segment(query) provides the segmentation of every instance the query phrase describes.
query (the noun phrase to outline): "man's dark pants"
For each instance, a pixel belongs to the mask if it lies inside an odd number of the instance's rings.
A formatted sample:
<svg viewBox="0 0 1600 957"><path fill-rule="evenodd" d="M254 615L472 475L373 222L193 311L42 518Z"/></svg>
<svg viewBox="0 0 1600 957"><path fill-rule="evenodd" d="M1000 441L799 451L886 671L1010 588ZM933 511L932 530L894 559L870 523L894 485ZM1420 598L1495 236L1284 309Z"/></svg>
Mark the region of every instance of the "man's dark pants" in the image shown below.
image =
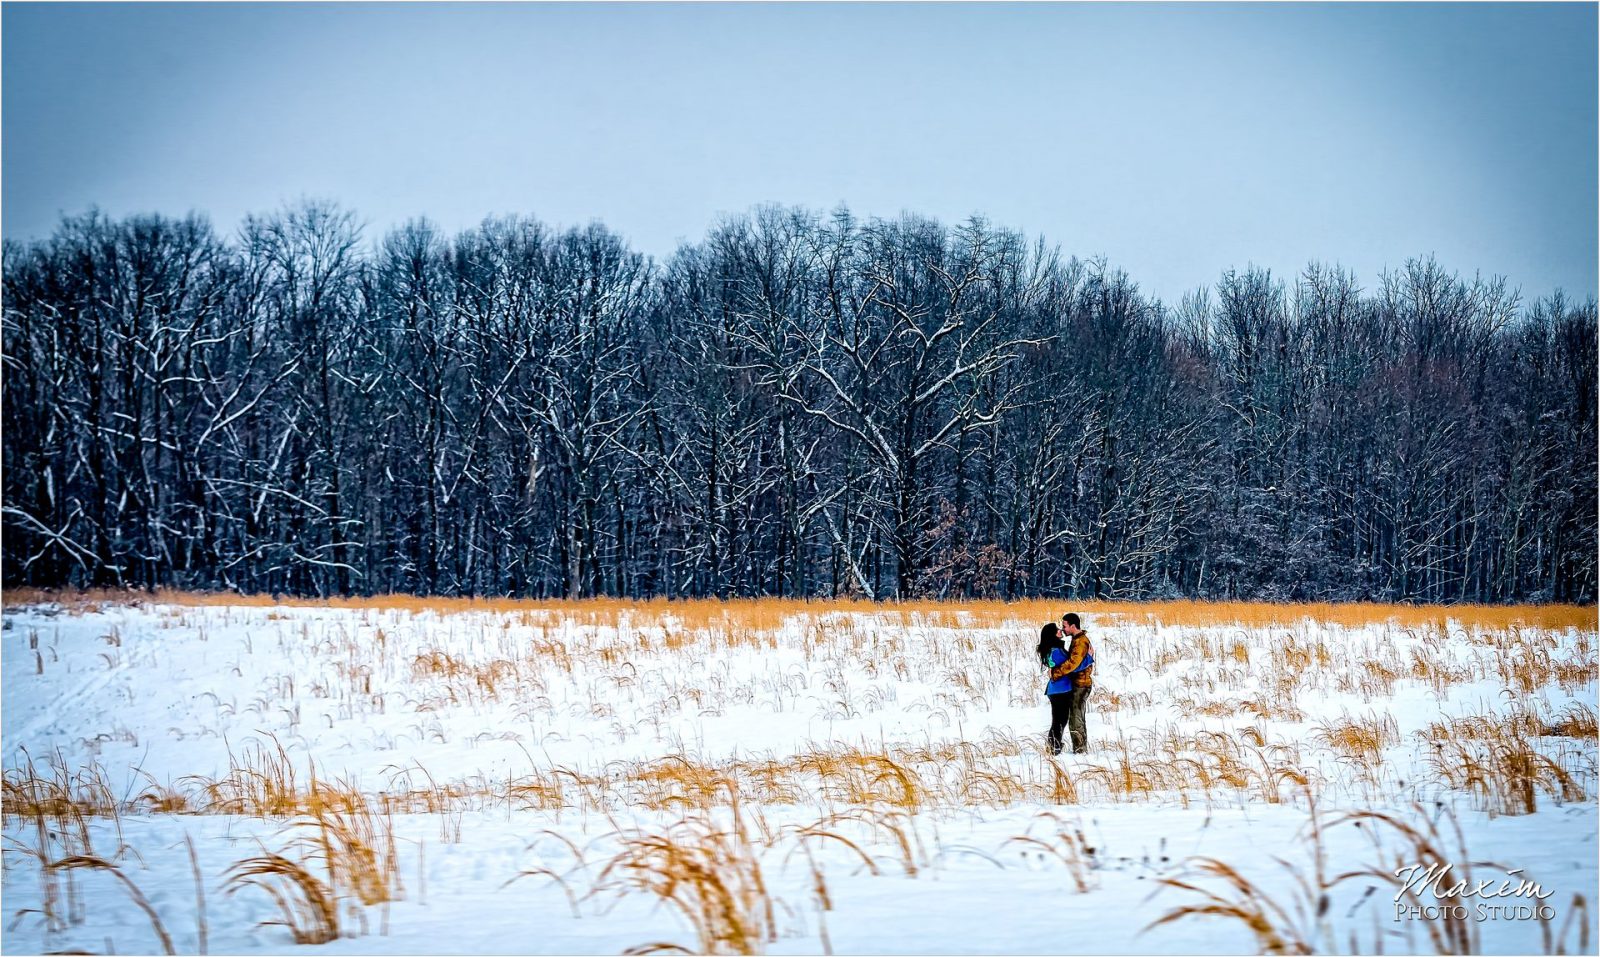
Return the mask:
<svg viewBox="0 0 1600 957"><path fill-rule="evenodd" d="M1087 750L1086 703L1093 686L1074 687L1067 695L1058 696L1066 698L1066 722L1071 737L1072 751L1077 754ZM1054 700L1057 696L1051 696L1054 715ZM1055 740L1059 742L1059 731L1057 731Z"/></svg>

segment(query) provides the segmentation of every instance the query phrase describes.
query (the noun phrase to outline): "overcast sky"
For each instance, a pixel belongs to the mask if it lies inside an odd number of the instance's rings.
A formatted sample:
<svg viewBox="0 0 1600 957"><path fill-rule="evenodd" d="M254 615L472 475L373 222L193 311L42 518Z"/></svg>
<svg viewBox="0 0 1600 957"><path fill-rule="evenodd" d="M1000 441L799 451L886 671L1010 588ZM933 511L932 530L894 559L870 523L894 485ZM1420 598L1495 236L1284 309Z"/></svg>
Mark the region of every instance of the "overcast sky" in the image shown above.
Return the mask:
<svg viewBox="0 0 1600 957"><path fill-rule="evenodd" d="M411 216L426 215L453 232L492 214L525 212L562 226L599 219L657 258L727 214L769 201L887 216L911 210L955 221L977 212L1082 256L1104 255L1167 300L1251 262L1293 275L1311 260L1344 263L1370 287L1381 269L1430 252L1461 273L1503 274L1531 297L1560 287L1582 299L1596 293L1596 4L1169 5L1159 4L763 5L5 4L3 8L3 235L14 240L47 236L62 213L202 212L230 233L242 217L305 196L335 199L360 213L370 238Z"/></svg>

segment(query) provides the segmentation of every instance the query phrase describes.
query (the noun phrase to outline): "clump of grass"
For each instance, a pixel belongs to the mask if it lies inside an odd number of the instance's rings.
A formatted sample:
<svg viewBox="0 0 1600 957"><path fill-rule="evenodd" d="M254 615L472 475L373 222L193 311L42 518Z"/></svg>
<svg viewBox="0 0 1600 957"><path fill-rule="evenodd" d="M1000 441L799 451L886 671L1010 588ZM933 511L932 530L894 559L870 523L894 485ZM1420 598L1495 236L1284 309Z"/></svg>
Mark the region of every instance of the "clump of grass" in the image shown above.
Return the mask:
<svg viewBox="0 0 1600 957"><path fill-rule="evenodd" d="M176 953L171 939L157 911L140 889L118 866L102 858L90 855L73 855L54 862L51 867L58 870L91 869L109 874L120 882L132 900L149 919L165 954L172 955Z"/></svg>
<svg viewBox="0 0 1600 957"><path fill-rule="evenodd" d="M895 849L898 862L908 877L915 877L926 864L926 854L913 812L901 806L878 804L851 808L830 814L812 827L819 833L836 834L835 828L843 822L853 822L865 826L873 833L882 835Z"/></svg>
<svg viewBox="0 0 1600 957"><path fill-rule="evenodd" d="M1330 893L1337 880L1329 878L1324 829L1314 796L1308 790L1305 795L1309 818L1303 834L1310 847L1310 870L1277 857L1272 858L1287 881L1286 890L1275 893L1218 858L1196 856L1185 862L1184 868L1193 875L1160 878L1159 886L1187 893L1191 900L1172 909L1146 926L1141 933L1161 926L1197 918L1220 919L1241 924L1254 936L1260 954L1297 955L1317 953L1318 945L1330 938L1326 917L1330 906Z"/></svg>
<svg viewBox="0 0 1600 957"><path fill-rule="evenodd" d="M311 851L307 859L323 861L328 874L327 885L337 893L342 890L368 906L398 899L403 891L391 816L385 811L375 811L362 793L349 783L314 782L310 794L308 815L303 821L309 833L300 840Z"/></svg>
<svg viewBox="0 0 1600 957"><path fill-rule="evenodd" d="M249 886L266 892L277 906L279 918L264 924L286 927L297 944L325 943L341 936L340 899L351 899L351 913L365 926L359 905L373 905L399 899L404 894L392 821L387 805L375 810L365 795L351 783L316 780L313 766L311 783L302 800L304 809L296 824L302 832L287 848L299 858L263 850L263 854L238 862L229 869L225 892L231 895ZM319 864L324 877L313 871Z"/></svg>
<svg viewBox="0 0 1600 957"><path fill-rule="evenodd" d="M1042 837L1033 835L1034 828L1031 824L1026 833L1008 839L1002 846L1018 845L1024 848L1034 848L1058 861L1065 867L1077 893L1087 893L1099 886L1098 871L1101 856L1095 846L1086 838L1080 822L1069 822L1052 812L1043 812L1036 817L1034 824L1048 822L1048 834Z"/></svg>
<svg viewBox="0 0 1600 957"><path fill-rule="evenodd" d="M150 812L165 814L178 814L189 813L194 809L190 793L178 787L171 782L163 784L147 773L140 771L149 783L133 799L133 804Z"/></svg>
<svg viewBox="0 0 1600 957"><path fill-rule="evenodd" d="M1427 883L1414 880L1415 873L1444 872L1452 886L1459 880L1472 887L1474 867L1495 867L1503 873L1522 874L1493 863L1471 861L1457 818L1448 806L1412 806L1409 816L1382 810L1363 810L1346 813L1324 825L1309 794L1310 819L1302 833L1310 860L1298 864L1274 856L1280 880L1253 879L1228 862L1212 857L1194 857L1185 862L1183 875L1160 878L1161 888L1182 892L1188 898L1146 926L1145 930L1196 919L1231 921L1250 932L1261 954L1302 955L1326 952L1385 952L1384 933L1375 924L1371 940L1362 941L1354 930L1346 940L1336 939L1328 917L1336 891L1352 881L1369 885L1349 913L1364 905L1378 887L1393 888L1396 905L1436 905L1438 901L1420 896ZM1407 921L1405 952L1467 955L1482 952L1477 925L1470 908L1429 906ZM1329 866L1326 835L1334 827L1355 827L1367 835L1373 856L1349 870L1334 873ZM1587 946L1587 906L1579 894L1564 928L1552 935L1547 919L1540 917L1547 953L1564 953L1574 914L1580 926L1580 951ZM1420 927L1427 937L1424 944L1414 939L1414 929Z"/></svg>
<svg viewBox="0 0 1600 957"><path fill-rule="evenodd" d="M578 899L569 880L577 871L588 869L584 853L568 838L553 830L545 829L540 835L553 838L571 854L575 862L573 867L568 873L563 874L548 866L537 866L521 870L502 886L508 886L525 877L544 877L553 881L561 888L567 899L575 919L581 917ZM530 851L540 841L537 839L529 845Z"/></svg>
<svg viewBox="0 0 1600 957"><path fill-rule="evenodd" d="M1162 886L1192 894L1194 901L1173 908L1147 926L1146 930L1193 918L1218 918L1242 924L1254 937L1259 953L1269 955L1307 955L1316 953L1316 923L1326 912L1325 895L1317 895L1309 910L1316 917L1308 917L1306 902L1302 895L1284 902L1227 863L1214 858L1195 858L1188 865L1195 876L1187 879L1161 878ZM1290 873L1304 894L1305 883L1298 872L1290 869ZM1221 885L1221 889L1214 890L1201 884L1205 879Z"/></svg>
<svg viewBox="0 0 1600 957"><path fill-rule="evenodd" d="M719 796L736 793L738 784L720 768L692 761L684 755L676 754L651 762L613 762L607 766L608 777L628 782L634 801L647 808L658 810L690 808L708 808L718 803Z"/></svg>
<svg viewBox="0 0 1600 957"><path fill-rule="evenodd" d="M507 798L515 806L530 810L549 811L558 811L571 806L571 799L563 785L563 776L554 769L543 769L535 767L529 774L509 780L506 787Z"/></svg>
<svg viewBox="0 0 1600 957"><path fill-rule="evenodd" d="M685 951L709 954L758 954L777 936L773 902L768 894L760 860L763 847L754 839L742 808L734 798L725 824L715 820L710 813L696 812L660 832L619 831L620 850L600 870L590 894L640 892L652 894L684 916L696 934L696 946ZM652 944L640 953L682 948L675 944Z"/></svg>
<svg viewBox="0 0 1600 957"><path fill-rule="evenodd" d="M17 917L36 912L41 917L47 934L64 930L70 925L82 924L87 918L87 900L80 892L75 876L78 871L89 870L107 873L121 883L133 901L149 918L167 954L173 953L172 944L159 915L139 888L117 864L94 851L85 812L74 802L53 799L31 805L21 812L31 818L35 840L32 845L9 835L6 839L8 852L22 854L38 863L40 878L40 907L18 910ZM117 857L130 850L121 840L119 823ZM118 820L114 804L111 813L112 820Z"/></svg>
<svg viewBox="0 0 1600 957"><path fill-rule="evenodd" d="M1557 637L1548 630L1516 624L1494 634L1495 652L1491 659L1494 674L1508 690L1526 698L1542 687L1552 685L1575 691L1594 681L1597 662L1593 649L1585 643L1574 649L1571 655L1557 656Z"/></svg>
<svg viewBox="0 0 1600 957"><path fill-rule="evenodd" d="M18 920L30 914L37 914L42 920L46 935L63 930L76 916L70 881L65 889L60 879L60 869L55 866L56 858L52 848L52 835L45 816L37 813L33 819L35 842L31 845L15 837L6 836L6 852L21 854L37 863L39 874L40 904L37 908L19 909L14 916Z"/></svg>
<svg viewBox="0 0 1600 957"><path fill-rule="evenodd" d="M276 736L269 735L271 746L259 740L251 740L238 755L229 745L229 769L221 779L210 782L198 777L189 779L200 786L214 812L262 817L289 817L301 812L306 806L307 793L299 786L299 773L294 762Z"/></svg>
<svg viewBox="0 0 1600 957"><path fill-rule="evenodd" d="M278 908L279 919L262 922L260 926L283 926L290 932L295 944L324 944L340 937L340 923L336 896L330 886L299 863L281 855L264 851L261 855L238 862L228 869L224 893L231 895L247 887L259 888L270 896Z"/></svg>
<svg viewBox="0 0 1600 957"><path fill-rule="evenodd" d="M1413 807L1414 822L1385 811L1363 810L1344 815L1335 823L1349 823L1366 831L1377 857L1377 861L1340 876L1339 880L1368 879L1397 889L1396 904L1404 900L1413 905L1425 904L1415 885L1408 884L1406 878L1413 870L1446 869L1456 878L1471 883L1473 863L1468 856L1459 823L1447 808L1441 807L1437 816L1418 805ZM1468 916L1462 917L1454 907L1434 908L1435 917L1410 922L1424 926L1435 954L1471 954L1480 952L1477 923ZM1399 846L1393 849L1385 841L1397 837ZM1451 829L1448 834L1440 827L1441 821L1448 821Z"/></svg>
<svg viewBox="0 0 1600 957"><path fill-rule="evenodd" d="M1193 857L1184 863L1185 876L1160 878L1159 886L1185 893L1190 901L1174 907L1145 927L1141 933L1173 923L1198 919L1220 919L1242 925L1254 937L1259 953L1274 955L1308 955L1323 949L1338 950L1327 919L1332 891L1341 879L1329 875L1324 828L1314 797L1306 792L1309 819L1302 833L1309 846L1309 867L1294 864L1282 858L1273 857L1285 881L1266 887L1226 862L1214 857Z"/></svg>
<svg viewBox="0 0 1600 957"><path fill-rule="evenodd" d="M1382 763L1384 750L1400 742L1400 731L1393 715L1373 713L1357 717L1348 713L1338 720L1328 720L1317 723L1312 737L1313 741L1343 757L1362 762L1370 766Z"/></svg>
<svg viewBox="0 0 1600 957"><path fill-rule="evenodd" d="M1541 793L1569 803L1586 799L1585 774L1568 768L1543 750L1537 739L1547 730L1544 721L1531 711L1518 710L1505 714L1474 714L1432 723L1417 734L1430 746L1429 765L1432 776L1447 787L1472 793L1482 808L1492 814L1518 815L1535 813ZM1581 711L1575 720L1583 720Z"/></svg>
<svg viewBox="0 0 1600 957"><path fill-rule="evenodd" d="M1093 784L1099 792L1115 800L1124 800L1148 796L1160 789L1163 782L1160 769L1142 753L1135 751L1127 740L1119 740L1110 747L1106 763L1092 763L1076 770L1073 775L1075 787L1080 788L1085 784Z"/></svg>
<svg viewBox="0 0 1600 957"><path fill-rule="evenodd" d="M801 756L792 763L798 770L815 773L825 793L835 800L855 806L891 805L913 812L927 800L926 790L919 776L910 768L887 753L874 753L856 749L815 751Z"/></svg>
<svg viewBox="0 0 1600 957"><path fill-rule="evenodd" d="M70 772L59 750L43 762L36 761L22 748L23 763L4 772L4 819L20 818L31 825L34 835L33 845L7 836L8 850L33 859L39 867L41 902L37 912L42 917L47 933L84 921L86 905L77 888L76 871L105 860L94 847L89 821L94 816L110 820L115 828L117 845L111 860L119 859L128 849L123 840L119 801L114 798L103 769L97 763ZM126 877L118 870L115 875L128 884Z"/></svg>
<svg viewBox="0 0 1600 957"><path fill-rule="evenodd" d="M17 816L28 818L43 816L62 822L83 820L92 817L116 817L120 808L103 767L94 762L71 771L59 749L40 761L32 758L26 748L21 748L22 762L3 771L3 787L0 791L0 811L6 819Z"/></svg>
<svg viewBox="0 0 1600 957"><path fill-rule="evenodd" d="M1597 728L1597 714L1595 708L1583 702L1574 702L1552 717L1543 730L1545 735L1562 737L1596 739L1600 734L1600 728Z"/></svg>

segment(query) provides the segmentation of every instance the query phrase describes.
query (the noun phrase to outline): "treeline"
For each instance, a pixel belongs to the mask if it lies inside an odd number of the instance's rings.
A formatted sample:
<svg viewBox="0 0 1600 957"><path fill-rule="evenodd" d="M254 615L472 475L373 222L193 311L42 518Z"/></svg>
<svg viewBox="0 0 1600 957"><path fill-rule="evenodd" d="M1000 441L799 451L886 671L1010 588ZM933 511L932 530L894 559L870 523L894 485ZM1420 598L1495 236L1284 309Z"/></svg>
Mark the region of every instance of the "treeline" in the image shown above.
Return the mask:
<svg viewBox="0 0 1600 957"><path fill-rule="evenodd" d="M1596 595L1596 307L1560 297L1525 302L1502 282L1457 277L1430 260L1411 262L1366 288L1341 269L1313 266L1287 283L1260 271L1226 272L1211 289L1165 305L1104 263L1079 261L978 220L952 227L915 216L883 221L768 207L731 220L657 265L600 225L562 231L511 217L450 237L417 220L367 245L349 212L310 202L246 222L234 240L218 236L204 219L71 217L46 241L4 246L4 582L13 585L171 586L319 595L393 592L546 596L1065 596L1594 602Z"/></svg>

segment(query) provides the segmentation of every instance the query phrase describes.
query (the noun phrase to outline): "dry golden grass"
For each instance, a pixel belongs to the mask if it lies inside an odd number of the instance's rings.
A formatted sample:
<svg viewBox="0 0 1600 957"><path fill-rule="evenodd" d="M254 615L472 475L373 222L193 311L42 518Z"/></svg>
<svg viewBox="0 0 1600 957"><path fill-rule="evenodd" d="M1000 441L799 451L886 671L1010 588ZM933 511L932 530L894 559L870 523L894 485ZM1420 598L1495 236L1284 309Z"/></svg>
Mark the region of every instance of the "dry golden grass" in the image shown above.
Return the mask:
<svg viewBox="0 0 1600 957"><path fill-rule="evenodd" d="M1568 605L1417 605L1369 603L1295 603L1190 601L1116 602L1060 598L1015 600L869 602L857 599L802 600L773 598L672 600L600 598L571 600L385 595L345 598L287 598L219 592L143 591L107 589L59 591L19 588L4 592L4 606L54 602L79 611L101 606L147 603L183 606L305 607L394 610L442 615L485 612L545 619L557 617L592 625L614 625L622 620L675 623L666 637L670 647L683 632L721 628L737 635L772 631L792 616L837 613L888 615L936 626L961 624L992 628L1013 621L1040 622L1056 620L1069 609L1085 616L1131 622L1202 626L1238 624L1246 627L1293 626L1306 620L1353 627L1386 622L1405 629L1444 629L1451 623L1488 629L1595 629L1600 626L1600 607Z"/></svg>
<svg viewBox="0 0 1600 957"><path fill-rule="evenodd" d="M1159 879L1161 887L1185 893L1186 899L1149 924L1146 930L1179 922L1223 920L1247 929L1261 954L1300 955L1331 952L1382 953L1391 947L1408 953L1480 954L1479 924L1470 907L1439 906L1440 900L1423 894L1426 884L1408 880L1414 872L1432 868L1449 874L1449 882L1472 885L1474 868L1505 868L1490 862L1472 861L1455 814L1442 804L1437 810L1413 804L1408 815L1371 809L1345 813L1324 824L1310 799L1311 815L1304 833L1307 860L1301 865L1276 857L1280 880L1253 879L1230 863L1211 857L1194 857L1185 863L1186 875ZM1397 947L1374 922L1372 937L1363 941L1354 929L1347 939L1337 939L1329 916L1334 896L1343 884L1369 885L1351 912L1367 904L1375 886L1393 889L1395 904L1428 908L1405 920L1405 940ZM1575 924L1578 954L1588 950L1587 902L1581 894L1575 895L1564 926L1555 931L1543 913L1539 914L1545 954L1566 954ZM1371 852L1366 862L1339 873L1330 871L1326 841L1328 830L1349 825L1367 835ZM1423 929L1424 940L1415 939L1415 928Z"/></svg>
<svg viewBox="0 0 1600 957"><path fill-rule="evenodd" d="M546 829L530 849L547 837L554 839L575 864L564 873L545 863L519 872L508 884L525 877L545 878L560 887L576 917L582 914L580 903L593 899L613 899L633 893L651 894L679 914L695 934L693 946L659 941L628 948L628 954L677 953L760 954L781 935L776 915L780 909L793 917L796 908L770 892L764 858L786 845L782 868L798 854L806 860L824 953L831 953L825 914L833 905L827 878L812 848L823 845L846 849L872 876L884 873L869 849L871 836L882 836L894 849L894 861L908 877L915 877L927 861L912 813L897 805L856 808L824 816L812 824L772 827L760 811L750 811L730 782L724 800L714 809L691 808L660 828L620 827L608 816L614 830L602 838L616 847L594 870L585 859L585 852L563 835Z"/></svg>
<svg viewBox="0 0 1600 957"><path fill-rule="evenodd" d="M80 890L76 876L79 871L103 872L116 880L149 920L165 954L174 954L173 943L158 913L141 890L116 861L132 850L122 841L121 805L111 798L99 765L69 775L58 755L53 755L47 767L50 773L41 775L35 761L6 771L6 816L22 819L32 825L33 843L7 835L7 853L18 853L35 862L39 870L40 906L16 911L17 918L36 912L48 933L62 931L87 919L88 897ZM89 817L108 817L115 829L117 849L109 858L95 851ZM206 935L203 901L197 916L202 952ZM197 893L201 893L198 874L196 870Z"/></svg>
<svg viewBox="0 0 1600 957"><path fill-rule="evenodd" d="M149 782L134 798L133 803L153 813L172 814L190 813L193 809L190 794L171 782L163 784L141 770L140 774Z"/></svg>
<svg viewBox="0 0 1600 957"><path fill-rule="evenodd" d="M255 887L268 894L278 909L278 920L263 922L263 926L282 926L290 932L296 944L323 944L340 937L339 909L334 892L329 886L299 863L279 854L265 852L237 863L226 872L225 893L231 895L245 888Z"/></svg>
<svg viewBox="0 0 1600 957"><path fill-rule="evenodd" d="M193 775L158 791L148 787L123 805L107 799L101 786L99 803L75 803L59 796L72 777L61 769L48 777L26 777L21 769L7 771L7 811L52 814L82 830L85 817L160 810L307 819L335 835L351 855L366 855L356 871L380 870L394 855L386 821L395 812L439 815L441 842L459 842L462 813L488 807L605 813L622 806L657 812L709 811L739 801L761 806L821 804L837 813L863 811L886 833L928 808L1178 801L1248 800L1278 805L1305 793L1368 797L1407 794L1385 770L1400 733L1392 718L1373 712L1319 722L1302 738L1258 724L1192 729L1160 723L1103 740L1089 753L1064 764L1045 759L1041 740L992 730L980 739L864 747L829 743L788 754L707 760L682 751L644 760L615 760L588 768L532 762L522 775L437 781L422 766L392 767L380 796L365 795L352 784L318 781L314 764L297 767L276 741L234 751L229 772L219 781ZM1472 795L1493 813L1530 813L1544 794L1562 801L1582 801L1594 788L1593 748L1563 735L1594 735L1593 711L1580 703L1549 714L1526 709L1441 720L1414 734L1423 750L1422 777L1411 786L1434 785Z"/></svg>
<svg viewBox="0 0 1600 957"><path fill-rule="evenodd" d="M351 784L313 781L308 799L309 813L302 821L309 833L299 841L307 851L305 860L322 862L327 872L327 885L337 893L343 891L368 906L398 899L403 891L391 815L385 811L374 811L366 797Z"/></svg>
<svg viewBox="0 0 1600 957"><path fill-rule="evenodd" d="M1545 724L1544 733L1550 736L1593 739L1600 737L1600 725L1595 708L1585 703L1576 702L1569 705L1556 714Z"/></svg>
<svg viewBox="0 0 1600 957"><path fill-rule="evenodd" d="M1147 926L1146 930L1197 918L1218 918L1243 924L1253 936L1259 953L1267 955L1310 955L1318 952L1316 922L1326 913L1320 903L1322 895L1314 896L1309 908L1303 896L1280 902L1277 895L1244 875L1228 863L1214 858L1196 858L1188 864L1196 876L1188 879L1162 878L1162 886L1190 894L1195 900L1175 907ZM1201 881L1220 883L1223 889L1213 890ZM1304 886L1298 873L1291 871L1299 888ZM1308 921L1307 909L1317 916Z"/></svg>
<svg viewBox="0 0 1600 957"><path fill-rule="evenodd" d="M192 836L185 833L185 841L196 890L196 906L197 952L202 955L208 954L208 926L204 884Z"/></svg>
<svg viewBox="0 0 1600 957"><path fill-rule="evenodd" d="M764 835L755 835L746 814L735 797L724 822L698 812L661 831L618 831L619 850L600 870L588 895L644 892L655 896L685 917L697 937L694 949L672 944L652 944L629 951L633 953L676 951L710 954L758 954L777 937L773 900L768 893L760 858L775 840L758 816L754 822Z"/></svg>
<svg viewBox="0 0 1600 957"><path fill-rule="evenodd" d="M93 816L114 816L122 806L113 792L104 768L96 762L71 770L60 752L53 752L42 762L33 760L24 746L20 751L23 761L4 769L3 789L0 793L0 810L7 819L14 817L53 819L59 827ZM81 823L72 829L82 830Z"/></svg>
<svg viewBox="0 0 1600 957"><path fill-rule="evenodd" d="M1183 732L1146 720L1096 733L1096 749L1065 772L1042 754L1042 736L991 729L975 740L818 745L791 753L713 761L699 757L669 732L678 715L718 715L735 706L804 711L830 720L890 709L924 714L931 728L950 728L966 714L996 706L1039 706L1037 675L1025 660L1030 637L1010 629L936 628L829 614L762 621L802 644L813 661L750 681L707 667L727 640L767 644L776 632L754 633L726 617L730 605L699 603L725 616L697 631L674 619L590 627L523 612L449 626L447 651L437 623L401 612L373 612L326 622L316 632L292 615L277 623L277 646L302 648L301 672L278 675L248 704L208 694L220 719L280 713L297 720L302 703L335 701L347 718L406 710L418 716L409 738L454 745L430 712L452 706L511 708L519 727L550 726L561 715L609 723L618 740L654 729L660 757L580 768L529 757L525 774L438 781L421 765L391 766L381 795L371 796L378 813L437 813L442 842L457 842L463 810L499 804L555 812L634 806L654 810L711 809L732 793L754 803L898 808L913 814L927 807L1239 798L1279 803L1300 788L1343 787L1345 796L1402 796L1406 768L1387 769L1399 730L1379 712L1398 681L1419 681L1434 687L1495 678L1507 662L1523 662L1549 683L1585 669L1595 654L1586 632L1559 644L1537 629L1472 630L1447 640L1444 628L1419 627L1401 635L1394 626L1340 635L1306 622L1259 631L1188 626L1109 637L1122 672L1179 676L1159 701L1152 691L1097 691L1094 706L1102 715L1147 711L1164 702L1183 715L1208 717L1206 729ZM229 769L217 780L195 775L162 784L151 778L130 804L116 802L98 769L6 770L4 810L54 806L92 817L124 810L289 817L316 813L311 762L296 763L271 735L229 749ZM1496 720L1516 731L1508 747L1489 748L1472 721L1424 735L1434 754L1422 781L1468 791L1507 813L1530 806L1530 790L1568 800L1593 790L1594 762L1562 757L1541 736L1593 742L1595 711L1577 703L1556 714L1509 713ZM1303 721L1300 702L1352 693L1372 704L1363 717L1345 713L1269 741L1265 721ZM465 742L512 740L527 754L522 732L502 729ZM643 705L631 729L616 712L622 699ZM908 701L895 697L906 680L933 689ZM846 668L845 661L881 676L876 682ZM160 613L193 628L179 608ZM903 652L908 634L917 640L915 657ZM662 647L669 633L679 650Z"/></svg>
<svg viewBox="0 0 1600 957"><path fill-rule="evenodd" d="M266 924L286 927L298 944L325 943L341 935L340 900L350 900L350 912L364 928L366 920L360 908L397 900L404 894L389 804L375 810L367 796L350 783L318 780L314 764L309 768L310 782L304 794L292 788L293 775L281 769L292 767L279 744L276 755L258 751L266 757L276 783L265 792L272 798L257 805L271 807L274 814L292 806L300 815L293 824L301 831L284 853L268 852L236 863L226 873L225 893L232 894L250 886L269 894L280 916ZM222 813L238 813L238 797L228 796L215 808L227 807ZM258 781L260 774L242 774L246 782ZM241 778L237 763L228 780ZM263 791L251 792L249 800L258 801Z"/></svg>
<svg viewBox="0 0 1600 957"><path fill-rule="evenodd" d="M187 802L217 813L269 817L289 817L307 810L309 792L300 788L298 768L276 736L270 736L270 746L260 740L248 742L238 755L229 747L229 770L220 780L209 781L199 776L184 779L199 789L203 799Z"/></svg>
<svg viewBox="0 0 1600 957"><path fill-rule="evenodd" d="M1474 795L1482 808L1492 814L1521 815L1537 812L1541 794L1568 803L1587 800L1594 769L1579 767L1576 762L1586 760L1584 752L1562 749L1551 755L1537 740L1547 729L1546 722L1530 711L1521 711L1506 715L1474 715L1432 723L1417 735L1430 747L1429 763L1436 780L1446 787Z"/></svg>
<svg viewBox="0 0 1600 957"><path fill-rule="evenodd" d="M1376 856L1372 866L1341 874L1338 880L1373 880L1397 890L1396 902L1403 900L1412 905L1439 904L1432 892L1425 898L1421 891L1425 884L1408 882L1409 869L1449 868L1449 883L1461 882L1473 887L1473 868L1491 868L1498 872L1492 884L1511 874L1530 884L1536 884L1532 876L1493 862L1473 861L1467 852L1460 824L1453 813L1430 812L1418 804L1407 819L1390 811L1360 810L1343 814L1334 824L1352 823L1364 830ZM1471 908L1441 908L1436 919L1419 921L1427 930L1429 944L1438 955L1480 953L1479 926ZM1560 929L1553 928L1544 912L1538 912L1544 954L1590 953L1587 898L1575 892L1567 909L1567 918ZM1577 940L1569 950L1568 938L1575 935Z"/></svg>
<svg viewBox="0 0 1600 957"><path fill-rule="evenodd" d="M50 866L55 869L67 871L78 869L88 869L106 873L118 880L133 901L148 918L165 954L172 955L176 953L172 940L155 908L134 882L116 865L102 858L89 855L72 855L53 862Z"/></svg>
<svg viewBox="0 0 1600 957"><path fill-rule="evenodd" d="M1325 946L1329 936L1327 918L1331 892L1337 881L1329 877L1324 831L1315 800L1308 793L1307 803L1310 816L1304 836L1310 851L1310 870L1275 857L1284 883L1272 882L1270 887L1246 876L1232 865L1214 857L1196 856L1183 863L1187 875L1160 878L1157 885L1184 893L1188 899L1148 924L1145 931L1182 921L1219 919L1240 924L1251 933L1261 954L1282 955L1309 955Z"/></svg>
<svg viewBox="0 0 1600 957"><path fill-rule="evenodd" d="M1350 880L1370 880L1397 890L1395 901L1418 906L1430 903L1419 894L1419 886L1406 883L1407 868L1451 868L1452 878L1470 883L1473 866L1495 866L1491 863L1471 861L1457 818L1445 808L1436 814L1419 805L1413 807L1409 819L1387 811L1364 810L1348 813L1335 820L1335 824L1349 823L1362 829L1369 839L1377 859L1370 865L1340 875L1334 883ZM1435 954L1480 954L1478 923L1470 918L1468 908L1434 907L1435 917L1406 922L1409 928L1420 924L1427 932L1429 944Z"/></svg>
<svg viewBox="0 0 1600 957"><path fill-rule="evenodd" d="M1328 748L1341 756L1374 766L1382 763L1385 749L1400 742L1400 730L1393 716L1374 712L1362 716L1346 715L1341 719L1318 722L1312 736L1313 742Z"/></svg>
<svg viewBox="0 0 1600 957"><path fill-rule="evenodd" d="M1097 850L1085 836L1080 823L1067 821L1052 812L1043 812L1035 818L1035 824L1044 824L1048 833L1043 836L1035 836L1031 825L1027 833L1010 838L1001 848L1017 845L1021 848L1033 848L1057 861L1066 869L1075 891L1080 894L1087 893L1099 886Z"/></svg>
<svg viewBox="0 0 1600 957"><path fill-rule="evenodd" d="M5 839L7 854L18 854L34 862L39 872L39 906L35 908L23 908L14 913L14 922L31 914L39 917L47 934L64 930L76 914L77 905L68 870L68 883L63 887L60 869L54 866L57 859L52 851L52 834L46 815L37 814L33 817L34 835L32 843L7 835Z"/></svg>
<svg viewBox="0 0 1600 957"><path fill-rule="evenodd" d="M109 858L120 859L128 849L123 839L121 815L123 806L114 798L103 768L96 764L71 772L59 752L50 755L41 772L40 762L32 760L23 749L24 763L4 771L3 819L8 823L18 819L32 828L34 838L31 844L7 836L7 850L33 860L38 868L41 897L39 913L47 930L59 930L83 920L85 903L78 892L76 869L87 864L62 867L61 860L97 861L106 859L95 849L89 819L100 816L112 822L117 846Z"/></svg>

